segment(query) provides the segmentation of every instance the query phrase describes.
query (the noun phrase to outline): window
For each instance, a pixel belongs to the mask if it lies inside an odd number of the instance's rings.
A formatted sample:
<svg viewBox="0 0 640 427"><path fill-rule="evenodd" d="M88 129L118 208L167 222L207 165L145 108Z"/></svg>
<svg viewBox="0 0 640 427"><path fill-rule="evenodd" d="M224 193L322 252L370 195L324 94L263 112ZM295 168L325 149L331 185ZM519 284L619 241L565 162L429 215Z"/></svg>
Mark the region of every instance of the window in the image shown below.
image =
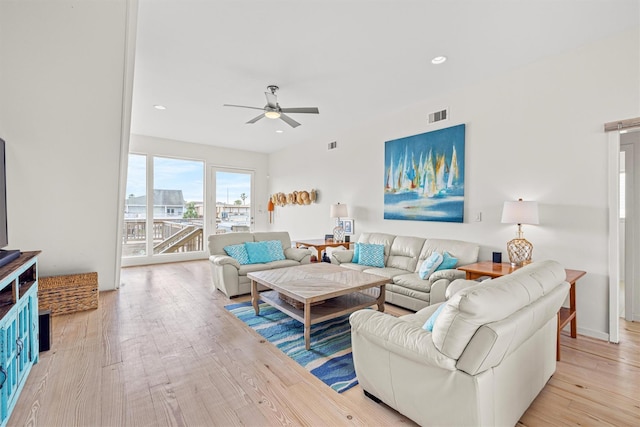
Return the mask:
<svg viewBox="0 0 640 427"><path fill-rule="evenodd" d="M215 229L217 234L233 232L251 231L253 224L252 195L253 175L253 171L248 171L214 168L213 176L215 181Z"/></svg>

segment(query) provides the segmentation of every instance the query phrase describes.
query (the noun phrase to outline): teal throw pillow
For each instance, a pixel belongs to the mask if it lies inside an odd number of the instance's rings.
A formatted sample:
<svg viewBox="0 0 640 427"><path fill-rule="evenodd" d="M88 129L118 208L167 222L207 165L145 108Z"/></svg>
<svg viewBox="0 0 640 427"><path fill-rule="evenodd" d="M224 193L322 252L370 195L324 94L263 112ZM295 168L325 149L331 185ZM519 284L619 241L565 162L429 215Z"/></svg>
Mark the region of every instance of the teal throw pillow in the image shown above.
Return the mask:
<svg viewBox="0 0 640 427"><path fill-rule="evenodd" d="M418 274L421 279L426 279L439 267L443 260L443 255L437 252L435 252L425 260L422 264L419 270Z"/></svg>
<svg viewBox="0 0 640 427"><path fill-rule="evenodd" d="M360 243L355 243L354 256L353 254L352 261L350 262L358 264L357 263L359 262L359 256L360 248L359 250Z"/></svg>
<svg viewBox="0 0 640 427"><path fill-rule="evenodd" d="M250 263L249 257L246 249L244 244L239 244L235 245L230 245L223 248L227 255L235 259L242 265Z"/></svg>
<svg viewBox="0 0 640 427"><path fill-rule="evenodd" d="M423 329L428 331L431 332L433 331L434 324L437 318L443 309L445 307L446 303L441 303L439 307L436 310L429 318L425 323L423 326Z"/></svg>
<svg viewBox="0 0 640 427"><path fill-rule="evenodd" d="M286 259L283 251L282 242L278 240L265 241L268 251L270 257L270 261L284 260Z"/></svg>
<svg viewBox="0 0 640 427"><path fill-rule="evenodd" d="M384 245L373 244L369 244L361 243L359 246L359 251L358 264L363 265L375 267L384 267Z"/></svg>
<svg viewBox="0 0 640 427"><path fill-rule="evenodd" d="M435 271L450 269L453 269L456 265L458 261L458 259L452 256L446 252L444 252L443 255L443 260L441 264L437 267Z"/></svg>
<svg viewBox="0 0 640 427"><path fill-rule="evenodd" d="M249 257L250 264L262 263L266 263L271 261L271 257L269 253L268 244L264 241L260 242L245 242L245 247Z"/></svg>

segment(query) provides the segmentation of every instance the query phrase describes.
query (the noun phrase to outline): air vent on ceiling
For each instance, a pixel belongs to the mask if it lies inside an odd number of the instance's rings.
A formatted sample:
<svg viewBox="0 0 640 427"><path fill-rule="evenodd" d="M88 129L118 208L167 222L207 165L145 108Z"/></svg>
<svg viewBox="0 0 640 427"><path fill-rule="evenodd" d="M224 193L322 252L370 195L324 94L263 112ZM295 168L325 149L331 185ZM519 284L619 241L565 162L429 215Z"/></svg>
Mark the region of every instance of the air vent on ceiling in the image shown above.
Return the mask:
<svg viewBox="0 0 640 427"><path fill-rule="evenodd" d="M333 141L335 142L330 142L328 145L328 150L336 149L337 147L337 141Z"/></svg>
<svg viewBox="0 0 640 427"><path fill-rule="evenodd" d="M449 108L438 111L429 114L429 123L433 123L444 120L447 120L449 116L449 113L448 109Z"/></svg>

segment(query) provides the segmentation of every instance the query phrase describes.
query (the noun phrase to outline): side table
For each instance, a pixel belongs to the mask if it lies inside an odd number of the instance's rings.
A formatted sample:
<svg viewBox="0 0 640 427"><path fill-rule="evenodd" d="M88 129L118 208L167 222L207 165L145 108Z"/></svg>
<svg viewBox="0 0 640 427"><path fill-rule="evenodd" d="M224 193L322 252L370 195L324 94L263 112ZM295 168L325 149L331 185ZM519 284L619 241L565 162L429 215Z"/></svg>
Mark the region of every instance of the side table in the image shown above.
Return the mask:
<svg viewBox="0 0 640 427"><path fill-rule="evenodd" d="M586 271L566 269L566 281L570 284L569 299L569 307L561 307L558 313L558 321L556 359L560 361L560 331L570 322L571 337L576 339L577 335L576 293L575 288L577 280L585 275ZM483 276L488 276L494 278L509 274L521 267L515 267L508 263L494 263L490 261L485 261L463 266L457 268L458 270L465 271L467 280L473 280Z"/></svg>
<svg viewBox="0 0 640 427"><path fill-rule="evenodd" d="M298 248L301 246L312 246L316 248L318 253L317 258L320 262L322 257L322 252L328 247L335 247L342 246L349 250L350 246L350 242L334 242L333 240L317 239L309 239L305 240L294 241L295 247Z"/></svg>

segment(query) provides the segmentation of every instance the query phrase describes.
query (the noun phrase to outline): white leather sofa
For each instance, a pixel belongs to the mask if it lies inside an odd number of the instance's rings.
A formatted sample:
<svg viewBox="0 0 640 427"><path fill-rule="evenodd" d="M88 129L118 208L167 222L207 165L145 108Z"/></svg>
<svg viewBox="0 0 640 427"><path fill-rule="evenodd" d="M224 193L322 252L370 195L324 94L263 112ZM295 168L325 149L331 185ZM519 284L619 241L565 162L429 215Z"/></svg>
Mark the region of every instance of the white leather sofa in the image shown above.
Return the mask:
<svg viewBox="0 0 640 427"><path fill-rule="evenodd" d="M384 246L384 268L365 266L352 262L354 250L335 251L331 252L331 262L349 268L356 269L390 278L394 282L386 286L385 301L415 311L436 303L445 301L445 292L452 280L465 277L465 273L454 269L436 271L428 279L421 279L418 274L420 267L424 261L435 252L447 252L458 260L456 267L477 262L479 250L479 245L473 243L456 240L427 238L407 236L399 236L382 233L362 233L359 238L358 243L380 244Z"/></svg>
<svg viewBox="0 0 640 427"><path fill-rule="evenodd" d="M235 232L208 236L208 243L212 272L213 286L229 297L250 293L251 289L250 281L247 277L248 272L293 266L311 262L309 249L301 249L293 248L288 232ZM225 252L224 247L249 242L269 241L270 240L281 240L284 255L287 259L255 264L241 264Z"/></svg>
<svg viewBox="0 0 640 427"><path fill-rule="evenodd" d="M361 310L351 315L353 359L358 380L366 394L380 400L421 425L454 426L514 426L556 370L557 312L567 296L569 288L563 267L555 261L541 261L524 267L509 275L481 283L462 280L451 285L464 288L450 297L433 325L433 333L422 328L424 324L441 304L430 306L413 314L397 318L374 310Z"/></svg>

